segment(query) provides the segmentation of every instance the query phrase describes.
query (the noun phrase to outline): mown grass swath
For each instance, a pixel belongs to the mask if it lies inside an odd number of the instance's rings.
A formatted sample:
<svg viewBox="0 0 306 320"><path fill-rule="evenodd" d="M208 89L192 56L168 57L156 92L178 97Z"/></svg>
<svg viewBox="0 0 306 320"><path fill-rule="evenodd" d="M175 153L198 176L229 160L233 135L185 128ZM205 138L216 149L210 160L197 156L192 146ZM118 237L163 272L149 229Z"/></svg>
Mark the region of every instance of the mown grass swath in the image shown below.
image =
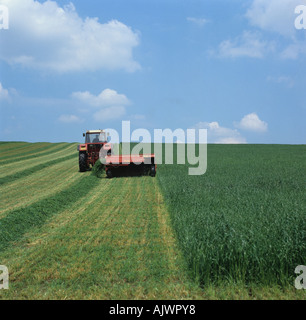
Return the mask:
<svg viewBox="0 0 306 320"><path fill-rule="evenodd" d="M5 217L0 220L0 251L4 250L10 243L17 240L23 236L25 232L29 231L31 228L39 226L45 223L48 218L54 215L88 194L93 187L100 181L93 176L85 176L66 189L50 197L41 200L27 207L11 211Z"/></svg>
<svg viewBox="0 0 306 320"><path fill-rule="evenodd" d="M8 162L8 163L24 161L25 160L36 158L47 155L64 150L70 146L70 144L66 143L64 144L50 144L40 148L34 149L30 151L26 152L21 152L19 149L19 153L14 155L0 157L0 164ZM40 152L43 151L45 152Z"/></svg>
<svg viewBox="0 0 306 320"><path fill-rule="evenodd" d="M38 152L44 150L49 147L53 147L51 143L27 143L27 144L19 146L13 147L15 148L10 148L6 150L0 150L1 151L1 155L0 160L12 159L13 158L17 157L21 157L25 155L33 154Z"/></svg>
<svg viewBox="0 0 306 320"><path fill-rule="evenodd" d="M68 155L68 156L55 159L29 168L19 172L0 178L0 185L2 185L9 182L12 182L20 178L28 176L33 173L35 172L64 161L69 160L73 158L77 158L77 153L75 153Z"/></svg>
<svg viewBox="0 0 306 320"><path fill-rule="evenodd" d="M1 152L5 152L10 150L14 150L18 148L22 148L29 143L25 142L0 142L0 150Z"/></svg>
<svg viewBox="0 0 306 320"><path fill-rule="evenodd" d="M174 165L159 166L157 175L167 203L171 212L172 223L188 264L194 275L202 284L221 282L227 280L236 282L286 285L291 284L295 276L294 270L297 265L305 265L306 249L306 220L305 195L306 167L305 146L255 145L208 145L208 171L202 176L188 176L186 166Z"/></svg>

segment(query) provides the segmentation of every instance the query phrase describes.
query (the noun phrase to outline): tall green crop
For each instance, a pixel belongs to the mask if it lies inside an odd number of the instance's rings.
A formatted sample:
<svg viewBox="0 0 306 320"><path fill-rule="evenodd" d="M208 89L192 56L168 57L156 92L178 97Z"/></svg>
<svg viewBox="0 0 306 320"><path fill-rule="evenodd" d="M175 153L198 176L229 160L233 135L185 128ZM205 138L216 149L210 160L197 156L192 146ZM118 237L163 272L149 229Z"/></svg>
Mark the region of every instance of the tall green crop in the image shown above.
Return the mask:
<svg viewBox="0 0 306 320"><path fill-rule="evenodd" d="M158 168L158 178L171 214L172 222L180 244L193 275L203 284L228 280L246 283L275 284L283 285L293 282L295 266L306 264L306 216L305 195L306 167L305 146L257 145L208 145L208 170L203 176L188 176L187 165L163 165Z"/></svg>

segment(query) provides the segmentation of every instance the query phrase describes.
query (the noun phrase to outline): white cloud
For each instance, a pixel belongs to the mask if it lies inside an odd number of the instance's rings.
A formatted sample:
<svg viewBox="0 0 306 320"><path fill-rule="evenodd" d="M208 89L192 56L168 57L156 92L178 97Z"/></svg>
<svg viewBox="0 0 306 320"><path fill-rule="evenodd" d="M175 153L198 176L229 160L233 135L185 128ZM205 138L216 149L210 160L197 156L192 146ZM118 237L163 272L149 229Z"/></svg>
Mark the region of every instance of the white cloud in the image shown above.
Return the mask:
<svg viewBox="0 0 306 320"><path fill-rule="evenodd" d="M248 31L244 31L242 35L237 37L233 40L226 40L220 43L219 48L219 55L222 57L229 57L234 58L239 57L262 58L264 57L266 53L274 50L273 44L262 40L260 34Z"/></svg>
<svg viewBox="0 0 306 320"><path fill-rule="evenodd" d="M94 114L93 116L95 121L100 122L105 122L110 120L114 120L123 117L126 113L126 111L124 107L122 106L113 106L108 108L102 109Z"/></svg>
<svg viewBox="0 0 306 320"><path fill-rule="evenodd" d="M295 28L295 23L298 16L295 12L296 7L302 4L303 1L299 0L253 0L252 4L248 10L246 15L251 25L261 29L262 31L279 34L283 37L282 41L278 40L278 47L277 51L280 52L279 57L285 59L296 59L301 55L306 54L306 34ZM287 43L283 41L287 41Z"/></svg>
<svg viewBox="0 0 306 320"><path fill-rule="evenodd" d="M249 20L251 25L261 28L263 30L275 32L287 37L293 37L296 32L294 23L297 16L295 13L295 7L302 4L303 0L253 0L251 7L247 11L246 16Z"/></svg>
<svg viewBox="0 0 306 320"><path fill-rule="evenodd" d="M118 119L126 114L126 106L130 105L131 103L127 97L123 94L116 93L117 91L110 89L105 89L99 95L94 95L88 91L82 92L73 92L72 97L80 102L82 105L83 114L87 110L94 108L99 110L93 112L93 117L95 121L104 122L110 120Z"/></svg>
<svg viewBox="0 0 306 320"><path fill-rule="evenodd" d="M219 48L219 56L224 57L229 57L233 58L240 57L265 58L270 52L282 59L296 59L301 55L306 55L306 33L295 28L295 23L298 16L295 12L295 8L301 4L301 0L253 0L246 12L245 16L249 23L251 28L250 30L246 30L240 35L233 39L228 39L220 43ZM273 41L271 37L274 36Z"/></svg>
<svg viewBox="0 0 306 320"><path fill-rule="evenodd" d="M241 137L242 138L233 137L229 137L227 138L221 138L215 143L222 144L241 144L246 143L246 142L245 138Z"/></svg>
<svg viewBox="0 0 306 320"><path fill-rule="evenodd" d="M80 118L75 115L61 115L58 120L61 122L66 123L73 123L82 122Z"/></svg>
<svg viewBox="0 0 306 320"><path fill-rule="evenodd" d="M210 21L208 20L203 18L187 17L187 21L188 21L200 27L202 27Z"/></svg>
<svg viewBox="0 0 306 320"><path fill-rule="evenodd" d="M246 143L246 139L243 137L241 135L236 129L232 129L220 126L218 122L198 122L200 123L196 124L195 129L207 129L207 135L208 141L209 143L228 144L237 144Z"/></svg>
<svg viewBox="0 0 306 320"><path fill-rule="evenodd" d="M7 89L3 88L2 84L1 83L0 81L0 101L1 99L5 100L9 100L9 93Z"/></svg>
<svg viewBox="0 0 306 320"><path fill-rule="evenodd" d="M9 8L10 18L10 29L0 33L0 59L10 63L32 68L62 72L73 71L92 71L100 69L124 69L130 73L141 67L133 58L133 48L139 44L139 35L126 25L116 20L100 23L97 18L81 18L72 3L61 8L55 1L47 1L42 3L32 0L1 0L1 4L5 5Z"/></svg>
<svg viewBox="0 0 306 320"><path fill-rule="evenodd" d="M245 116L244 116L238 124L236 124L236 127L241 129L243 130L257 132L263 132L267 131L268 127L268 124L265 122L259 119L258 115L256 113L252 113Z"/></svg>
<svg viewBox="0 0 306 320"><path fill-rule="evenodd" d="M123 94L118 94L115 90L109 89L104 89L98 96L94 95L87 91L83 92L76 92L72 93L72 97L90 106L98 107L102 107L118 105L126 105L130 104L130 102L127 97Z"/></svg>
<svg viewBox="0 0 306 320"><path fill-rule="evenodd" d="M292 78L287 76L278 76L274 77L272 76L268 76L267 79L267 81L279 84L281 84L287 87L292 88L294 86L294 82Z"/></svg>

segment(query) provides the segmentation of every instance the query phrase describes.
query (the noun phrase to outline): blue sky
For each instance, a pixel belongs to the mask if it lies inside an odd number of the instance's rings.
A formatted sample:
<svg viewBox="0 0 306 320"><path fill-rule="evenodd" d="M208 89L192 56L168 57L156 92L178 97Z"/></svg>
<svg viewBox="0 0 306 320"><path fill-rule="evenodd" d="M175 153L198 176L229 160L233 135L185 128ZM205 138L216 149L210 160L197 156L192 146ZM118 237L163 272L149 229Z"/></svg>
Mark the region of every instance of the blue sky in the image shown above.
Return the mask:
<svg viewBox="0 0 306 320"><path fill-rule="evenodd" d="M196 1L166 0L87 0L62 1L0 0L0 5L7 6L9 13L9 29L0 29L0 141L38 141L83 141L82 132L88 129L111 128L121 131L121 121L130 119L132 129L145 128L153 133L153 129L203 128L208 130L208 141L212 143L255 143L306 144L306 0L300 0L200 0ZM305 5L305 17L302 21L304 12L294 13L297 5ZM297 30L296 23L302 25Z"/></svg>

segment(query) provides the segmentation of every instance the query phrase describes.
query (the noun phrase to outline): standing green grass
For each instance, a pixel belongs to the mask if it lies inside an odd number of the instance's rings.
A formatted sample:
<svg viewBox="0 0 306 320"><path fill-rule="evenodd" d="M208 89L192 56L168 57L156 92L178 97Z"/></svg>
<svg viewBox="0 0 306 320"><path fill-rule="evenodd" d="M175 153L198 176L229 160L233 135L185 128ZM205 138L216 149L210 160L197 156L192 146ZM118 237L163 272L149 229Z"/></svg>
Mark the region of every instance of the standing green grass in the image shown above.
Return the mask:
<svg viewBox="0 0 306 320"><path fill-rule="evenodd" d="M172 223L180 245L193 276L203 285L229 283L240 283L244 285L255 285L293 287L296 265L306 265L306 212L305 199L306 161L305 146L253 145L208 145L208 171L202 176L187 176L187 166L159 166L158 178L171 214Z"/></svg>

